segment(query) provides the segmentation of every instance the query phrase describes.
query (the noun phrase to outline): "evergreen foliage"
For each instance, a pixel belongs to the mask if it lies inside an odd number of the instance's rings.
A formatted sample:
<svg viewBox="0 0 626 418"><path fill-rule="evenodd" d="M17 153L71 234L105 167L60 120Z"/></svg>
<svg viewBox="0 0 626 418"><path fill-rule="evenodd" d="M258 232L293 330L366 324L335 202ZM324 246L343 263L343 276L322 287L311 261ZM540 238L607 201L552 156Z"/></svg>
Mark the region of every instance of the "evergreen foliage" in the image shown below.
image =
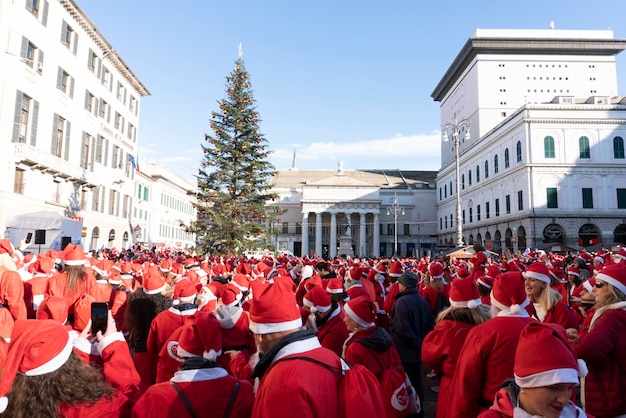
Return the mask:
<svg viewBox="0 0 626 418"><path fill-rule="evenodd" d="M259 249L271 246L271 230L281 210L266 205L268 201L277 198L268 192L275 169L268 159L268 142L259 131L259 119L248 74L241 57L236 61L234 70L226 79L226 97L219 102L219 111L212 111L210 127L214 134L205 134L205 142L201 145L204 156L197 177L198 182L196 210L198 218L186 230L196 234L198 253L235 253L250 249Z"/></svg>

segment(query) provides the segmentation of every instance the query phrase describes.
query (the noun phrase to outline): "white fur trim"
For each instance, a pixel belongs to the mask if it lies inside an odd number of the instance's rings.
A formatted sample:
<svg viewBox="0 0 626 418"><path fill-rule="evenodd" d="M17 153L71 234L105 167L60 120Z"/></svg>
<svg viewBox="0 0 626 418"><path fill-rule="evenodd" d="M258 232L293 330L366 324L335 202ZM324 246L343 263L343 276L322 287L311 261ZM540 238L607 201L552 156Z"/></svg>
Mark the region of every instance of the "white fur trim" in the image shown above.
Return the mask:
<svg viewBox="0 0 626 418"><path fill-rule="evenodd" d="M209 351L204 351L202 357L205 359L215 362L218 356L219 356L222 354L222 350L221 349L217 351L216 351L212 349Z"/></svg>
<svg viewBox="0 0 626 418"><path fill-rule="evenodd" d="M626 294L626 285L625 285L619 281L612 277L604 273L601 272L596 275L596 280L600 280L610 284L615 287L619 289L622 293Z"/></svg>
<svg viewBox="0 0 626 418"><path fill-rule="evenodd" d="M479 298L477 299L466 301L454 301L450 298L450 305L454 307L461 308L468 308L473 309L482 304L481 299Z"/></svg>
<svg viewBox="0 0 626 418"><path fill-rule="evenodd" d="M4 412L7 409L8 405L8 398L5 396L1 397L0 398L0 413Z"/></svg>
<svg viewBox="0 0 626 418"><path fill-rule="evenodd" d="M273 323L258 323L250 320L249 327L252 332L256 334L266 334L285 331L289 330L298 329L302 326L302 319L299 317L295 319L283 322Z"/></svg>
<svg viewBox="0 0 626 418"><path fill-rule="evenodd" d="M202 357L202 355L189 352L182 348L179 343L177 350L177 355L182 358L198 358Z"/></svg>
<svg viewBox="0 0 626 418"><path fill-rule="evenodd" d="M526 278L530 278L534 279L539 280L545 283L550 284L551 281L549 276L531 271L526 271L521 274Z"/></svg>
<svg viewBox="0 0 626 418"><path fill-rule="evenodd" d="M368 328L374 324L367 322L361 318L352 310L348 304L345 304L344 307L345 313L348 314L351 319L358 325L364 328Z"/></svg>
<svg viewBox="0 0 626 418"><path fill-rule="evenodd" d="M162 286L156 289L147 291L144 286L143 291L147 294L152 295L160 293L164 290L165 290L166 286L164 283Z"/></svg>
<svg viewBox="0 0 626 418"><path fill-rule="evenodd" d="M578 376L582 378L586 377L588 373L588 369L586 363L583 359L577 359L578 369Z"/></svg>
<svg viewBox="0 0 626 418"><path fill-rule="evenodd" d="M579 382L578 370L570 368L563 368L559 369L555 369L549 370L524 377L520 377L515 374L515 382L522 388L534 388L548 386L561 383L569 383L578 384Z"/></svg>
<svg viewBox="0 0 626 418"><path fill-rule="evenodd" d="M60 352L47 362L33 369L27 371L22 374L29 376L37 376L47 374L59 369L62 365L66 363L73 349L73 340L68 332L67 337L67 341L65 346Z"/></svg>
<svg viewBox="0 0 626 418"><path fill-rule="evenodd" d="M332 303L331 304L326 306L318 305L314 305L313 302L309 300L305 297L303 300L303 305L309 308L311 312L319 312L323 313L328 311L331 307Z"/></svg>
<svg viewBox="0 0 626 418"><path fill-rule="evenodd" d="M181 302L193 302L196 298L197 295L195 294L191 296L188 296L180 297L177 299Z"/></svg>
<svg viewBox="0 0 626 418"><path fill-rule="evenodd" d="M485 287L489 289L492 289L492 285L490 285L483 281L479 278L478 280L477 278L477 282Z"/></svg>
<svg viewBox="0 0 626 418"><path fill-rule="evenodd" d="M86 260L63 260L63 263L64 265L73 266L85 265L86 264Z"/></svg>
<svg viewBox="0 0 626 418"><path fill-rule="evenodd" d="M317 337L313 335L313 337L291 343L282 348L276 355L273 362L290 355L303 353L321 347L321 345Z"/></svg>
<svg viewBox="0 0 626 418"><path fill-rule="evenodd" d="M190 316L195 314L197 310L197 308L188 309L183 311L178 310L173 307L171 307L167 310L170 312L177 315L182 316Z"/></svg>
<svg viewBox="0 0 626 418"><path fill-rule="evenodd" d="M182 383L202 381L213 380L221 378L226 377L228 374L224 368L218 367L205 369L183 370L178 370L170 380L170 381L178 383Z"/></svg>
<svg viewBox="0 0 626 418"><path fill-rule="evenodd" d="M124 342L126 345L126 341L123 334L119 331L112 334L106 336L100 340L100 341L97 346L97 350L99 355L102 355L103 350L113 343L117 341Z"/></svg>
<svg viewBox="0 0 626 418"><path fill-rule="evenodd" d="M92 350L93 346L92 345L88 340L81 338L76 338L74 342L74 348L79 351L86 354L92 354Z"/></svg>
<svg viewBox="0 0 626 418"><path fill-rule="evenodd" d="M518 314L522 312L526 306L530 303L527 297L524 302L520 304L516 304L509 306L507 306L498 301L491 292L490 298L492 305L495 306L502 311L509 312L513 314ZM514 313L513 310L518 310Z"/></svg>

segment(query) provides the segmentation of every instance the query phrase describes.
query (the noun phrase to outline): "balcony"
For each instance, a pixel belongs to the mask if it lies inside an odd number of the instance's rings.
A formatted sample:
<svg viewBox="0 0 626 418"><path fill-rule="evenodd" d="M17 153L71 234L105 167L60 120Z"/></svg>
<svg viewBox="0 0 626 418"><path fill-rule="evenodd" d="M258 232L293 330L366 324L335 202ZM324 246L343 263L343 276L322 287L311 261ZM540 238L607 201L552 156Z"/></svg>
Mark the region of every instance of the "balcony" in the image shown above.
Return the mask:
<svg viewBox="0 0 626 418"><path fill-rule="evenodd" d="M79 184L81 186L89 188L97 187L99 183L95 175L88 170L64 160L36 147L23 143L15 143L14 148L15 163L28 167L33 170L38 170L44 173L47 173L58 179L64 180L68 182Z"/></svg>

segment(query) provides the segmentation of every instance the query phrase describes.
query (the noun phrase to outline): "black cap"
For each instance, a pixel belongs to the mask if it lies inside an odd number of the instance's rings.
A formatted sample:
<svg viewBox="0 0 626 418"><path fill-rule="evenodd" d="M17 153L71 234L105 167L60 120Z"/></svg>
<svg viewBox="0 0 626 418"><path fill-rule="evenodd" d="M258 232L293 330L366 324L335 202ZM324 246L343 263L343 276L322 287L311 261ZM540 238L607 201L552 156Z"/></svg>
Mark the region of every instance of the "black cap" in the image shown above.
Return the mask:
<svg viewBox="0 0 626 418"><path fill-rule="evenodd" d="M398 278L398 282L408 288L411 288L416 287L418 279L416 275L414 273L410 272L405 272Z"/></svg>

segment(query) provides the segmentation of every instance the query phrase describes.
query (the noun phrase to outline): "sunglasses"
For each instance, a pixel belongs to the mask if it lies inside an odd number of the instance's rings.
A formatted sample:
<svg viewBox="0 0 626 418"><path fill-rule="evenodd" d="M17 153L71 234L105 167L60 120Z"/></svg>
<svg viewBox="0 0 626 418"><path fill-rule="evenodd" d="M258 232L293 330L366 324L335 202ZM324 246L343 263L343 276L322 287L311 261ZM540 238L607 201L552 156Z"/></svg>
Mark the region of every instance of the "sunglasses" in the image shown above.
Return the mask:
<svg viewBox="0 0 626 418"><path fill-rule="evenodd" d="M600 282L596 282L595 284L595 288L599 289L605 286L606 284L607 283Z"/></svg>

